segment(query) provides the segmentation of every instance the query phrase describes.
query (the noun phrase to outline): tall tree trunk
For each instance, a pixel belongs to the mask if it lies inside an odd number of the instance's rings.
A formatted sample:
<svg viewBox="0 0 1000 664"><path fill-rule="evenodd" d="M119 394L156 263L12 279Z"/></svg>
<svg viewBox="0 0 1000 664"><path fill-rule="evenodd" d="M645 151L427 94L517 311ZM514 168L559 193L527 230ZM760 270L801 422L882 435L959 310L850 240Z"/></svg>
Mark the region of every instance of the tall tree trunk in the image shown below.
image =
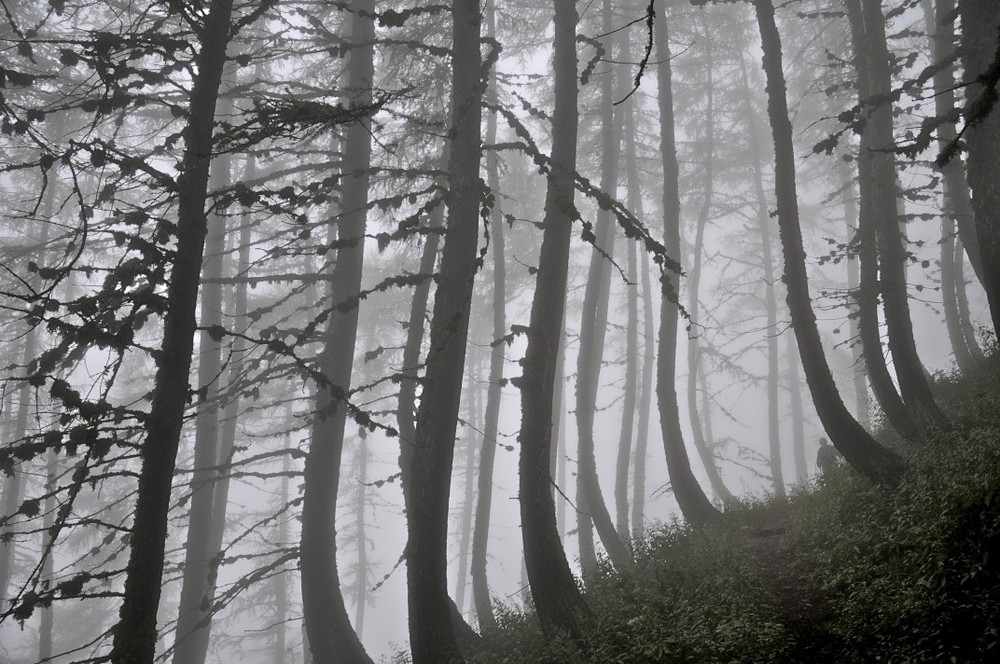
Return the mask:
<svg viewBox="0 0 1000 664"><path fill-rule="evenodd" d="M862 32L853 36L856 51L855 63L859 70L859 88L862 106L874 104L868 115L863 134L868 140L863 142L859 159L870 164L871 196L861 198L862 207L869 203L876 228L881 290L890 351L899 385L900 394L912 420L925 437L929 432L948 428L947 420L936 404L916 349L909 309L906 276L906 251L897 208L897 178L894 159L890 57L885 38L885 23L880 0L844 0L849 13L857 12L860 1L861 20L851 20L852 33L861 26Z"/></svg>
<svg viewBox="0 0 1000 664"><path fill-rule="evenodd" d="M565 632L580 640L589 611L580 593L566 559L556 522L549 464L553 413L553 392L565 304L569 252L573 221L577 214L574 203L578 110L576 39L577 14L575 0L554 0L554 71L555 105L552 117L552 161L548 176L543 233L528 331L523 373L520 380L522 415L520 431L519 496L525 565L535 607L544 633L551 638Z"/></svg>
<svg viewBox="0 0 1000 664"><path fill-rule="evenodd" d="M273 657L274 664L283 664L290 659L286 639L286 624L288 620L288 583L285 575L279 572L274 576L275 590L275 620L274 624L275 638ZM286 452L282 462L282 473L280 493L281 499L281 508L289 504L290 497L289 486L289 477L291 473L291 456ZM288 518L282 518L279 523L277 536L279 547L286 547L292 544L289 540ZM285 440L286 450L290 450L291 442L291 435L286 433ZM290 406L286 411L286 416L290 420L291 410Z"/></svg>
<svg viewBox="0 0 1000 664"><path fill-rule="evenodd" d="M776 189L779 231L785 263L784 280L791 319L808 384L820 419L834 445L851 465L872 481L894 483L901 477L902 460L894 453L880 445L851 415L841 399L824 353L808 288L808 278L798 212L792 127L788 113L785 82L782 67L781 44L771 0L755 0L755 7L763 48L763 66L767 79L768 112L774 141Z"/></svg>
<svg viewBox="0 0 1000 664"><path fill-rule="evenodd" d="M669 479L674 496L685 519L694 524L702 524L716 518L720 514L706 496L693 474L682 435L676 387L677 326L679 313L678 280L674 275L665 274L661 302L656 390ZM657 13L654 20L657 57L658 104L660 117L660 148L663 171L663 208L664 242L669 258L680 262L680 230L679 169L676 155L670 59L666 19L662 11Z"/></svg>
<svg viewBox="0 0 1000 664"><path fill-rule="evenodd" d="M852 362L852 380L855 396L855 415L861 425L867 429L870 421L867 382L867 375L859 322L860 312L858 293L860 286L860 262L857 255L851 251L847 257L848 290L850 299L849 308L849 331ZM839 165L841 184L844 194L843 199L845 222L849 235L856 236L858 229L858 211L856 203L853 175L847 161L841 158Z"/></svg>
<svg viewBox="0 0 1000 664"><path fill-rule="evenodd" d="M858 218L857 245L859 268L859 284L856 295L859 337L862 345L866 371L875 398L892 427L905 438L916 441L920 433L894 384L883 354L878 308L880 289L876 213L873 162L871 156L875 133L866 132L861 135L858 163L860 211ZM855 42L855 52L859 54L863 51L865 28L859 0L845 0L852 38ZM857 72L859 96L863 102L871 96L871 73L858 56ZM892 217L896 218L893 202Z"/></svg>
<svg viewBox="0 0 1000 664"><path fill-rule="evenodd" d="M498 197L500 188L498 156L494 149L486 153L487 186L495 198L490 213L493 273L492 296L492 339L494 344L491 348L487 398L478 472L478 490L472 548L471 567L474 606L481 631L495 629L496 622L492 609L487 572L487 560L493 489L493 479L498 431L499 412L501 403L505 344L498 343L507 331L505 308L506 301L505 228ZM493 39L496 35L496 9L494 0L486 0L487 36ZM497 138L497 111L492 109L487 116L486 143L493 146ZM492 106L498 103L496 74L491 69L486 97Z"/></svg>
<svg viewBox="0 0 1000 664"><path fill-rule="evenodd" d="M365 119L348 126L345 132L340 213L335 222L339 247L328 292L331 309L323 336L323 347L317 360L325 381L317 386L315 412L311 426L310 443L304 466L300 559L303 617L313 659L316 664L371 662L349 618L341 588L337 559L336 513L347 411L345 401L351 389L358 320L358 304L343 305L360 292L364 265L364 242L367 218L371 140L370 119ZM351 18L351 47L348 74L347 92L352 103L366 105L371 104L374 76L374 22L372 0L365 0L356 6Z"/></svg>
<svg viewBox="0 0 1000 664"><path fill-rule="evenodd" d="M476 432L481 430L480 417L479 391L476 382L476 375L478 371L478 354L473 346L467 357L466 389L468 417L465 440L465 462L463 482L464 496L460 519L459 536L458 568L456 579L455 603L461 613L465 613L465 596L469 578L469 558L472 536L472 521L476 500L476 446L473 441Z"/></svg>
<svg viewBox="0 0 1000 664"><path fill-rule="evenodd" d="M989 95L980 98L984 92L981 78L994 65L998 49L998 30L1000 19L995 0L959 0L958 4L962 27L961 41L965 80L970 83L966 89L966 122L975 119L976 123L967 130L965 140L968 151L968 183L972 191L972 206L980 259L982 264L981 281L986 292L995 333L1000 334L1000 184L1000 110L995 106L984 118L970 118L977 105L983 106ZM973 247L966 241L971 256Z"/></svg>
<svg viewBox="0 0 1000 664"><path fill-rule="evenodd" d="M655 363L654 332L651 285L649 276L650 268L648 254L642 250L640 264L643 311L642 373L638 401L638 419L632 467L632 531L634 536L639 536L644 528L645 486L649 427ZM634 107L627 117L629 121L627 163L628 193L629 207L639 219L645 219L636 153L635 112Z"/></svg>
<svg viewBox="0 0 1000 664"><path fill-rule="evenodd" d="M114 635L110 661L114 664L149 664L153 661L157 637L156 614L159 605L172 480L189 388L189 374L192 357L196 307L207 225L206 209L207 189L212 152L215 111L231 28L232 0L216 0L199 29L194 83L190 94L182 171L177 181L178 203L177 242L167 294L167 308L162 345L157 357L157 368L150 411L147 420L141 467L122 606Z"/></svg>
<svg viewBox="0 0 1000 664"><path fill-rule="evenodd" d="M452 5L453 27L451 151L448 166L448 222L430 332L430 346L416 426L407 514L408 526L407 566L410 643L414 664L429 664L460 660L461 656L450 616L451 603L447 590L447 557L449 494L474 276L476 268L480 200L482 191L479 171L482 148L480 132L482 87L480 80L480 21L479 2L471 0L454 0Z"/></svg>
<svg viewBox="0 0 1000 664"><path fill-rule="evenodd" d="M365 613L368 601L368 581L369 575L367 522L366 518L368 495L368 474L369 452L367 442L366 430L362 428L359 432L358 445L358 480L357 497L355 505L356 540L358 549L357 554L357 580L354 601L355 607L354 626L359 638L363 636Z"/></svg>
<svg viewBox="0 0 1000 664"><path fill-rule="evenodd" d="M219 383L222 373L222 340L210 329L222 326L222 282L226 229L225 217L216 211L209 219L202 270L198 373L199 404L195 422L194 464L190 487L191 494L181 591L175 635L174 664L203 664L207 654L212 617L210 590L211 561L217 552L211 546L215 483L219 461ZM230 157L224 153L212 161L209 190L222 190L230 184ZM216 113L222 119L232 114L232 100L222 97Z"/></svg>
<svg viewBox="0 0 1000 664"><path fill-rule="evenodd" d="M796 470L796 481L801 485L805 485L808 480L809 473L805 451L804 413L801 384L799 372L800 359L794 335L788 335L786 354L788 365L787 379L790 396L790 407L793 456Z"/></svg>
<svg viewBox="0 0 1000 664"><path fill-rule="evenodd" d="M636 241L629 239L627 243L627 268L628 282L627 286L626 359L626 368L621 428L616 465L615 498L616 510L616 527L621 537L628 537L630 532L629 525L628 485L629 471L638 387L638 335L637 252Z"/></svg>
<svg viewBox="0 0 1000 664"><path fill-rule="evenodd" d="M767 385L768 414L769 463L773 488L777 497L785 497L785 486L782 462L779 413L780 356L777 335L778 302L776 294L777 278L775 274L772 247L772 230L764 184L764 170L762 162L762 144L758 119L753 112L751 92L744 59L740 62L744 93L744 98L750 129L749 134L751 151L754 156L754 191L757 209L757 222L761 245L761 262L765 292L767 360L768 364Z"/></svg>
<svg viewBox="0 0 1000 664"><path fill-rule="evenodd" d="M955 155L948 163L940 167L943 180L944 207L942 211L942 295L947 327L958 365L964 369L968 369L980 352L974 338L967 337L964 332L958 290L965 287L959 282L958 269L961 259L960 244L965 246L976 274L981 279L982 268L968 183L965 176L965 166L961 155ZM955 111L954 75L955 41L954 21L955 0L922 0L925 23L931 46L932 61L943 65L934 73L935 113L939 118L950 118ZM956 137L955 121L946 121L938 126L938 141L941 151ZM955 239L956 226L960 240Z"/></svg>
<svg viewBox="0 0 1000 664"><path fill-rule="evenodd" d="M12 423L8 421L8 427L13 423L13 429L6 431L5 442L25 441L34 391L27 380L23 380L18 389L11 392L17 396L17 409ZM0 498L0 517L14 516L19 510L24 489L24 466L28 463L15 461L12 474L5 478L3 494ZM7 599L16 548L15 540L6 538L10 533L0 528L0 602ZM28 364L35 360L38 347L40 331L36 325L27 330L21 347L22 365L27 370ZM39 264L44 264L49 235L49 222L45 221L41 226L38 244L40 255L35 257ZM48 220L52 218L55 195L55 186L50 184L43 203L43 219ZM38 283L32 286L37 290Z"/></svg>
<svg viewBox="0 0 1000 664"><path fill-rule="evenodd" d="M631 554L615 527L603 497L598 477L595 455L594 421L608 317L611 275L610 259L614 253L614 223L609 210L602 207L598 210L594 240L584 297L577 368L576 395L576 415L579 439L578 452L578 481L584 500L580 500L581 521L591 520L614 566L619 570L631 567ZM602 78L600 109L602 157L601 189L613 197L617 189L620 134L616 126L614 108L614 76L609 74ZM604 0L601 31L607 36L613 33L612 0ZM580 523L581 551L591 546L589 525ZM581 556L585 576L596 572L596 560L588 555L586 560ZM609 36L603 44L606 54L612 56L612 43Z"/></svg>
<svg viewBox="0 0 1000 664"><path fill-rule="evenodd" d="M702 358L700 338L700 288L705 232L709 221L714 193L714 171L715 149L713 54L707 27L703 25L707 43L705 131L704 142L705 153L702 174L703 201L696 221L695 238L692 249L692 263L688 275L688 328L694 332L689 337L687 347L687 402L694 446L698 453L715 497L725 503L735 502L735 497L725 484L717 464L712 447L712 439L706 438L699 413L698 378Z"/></svg>

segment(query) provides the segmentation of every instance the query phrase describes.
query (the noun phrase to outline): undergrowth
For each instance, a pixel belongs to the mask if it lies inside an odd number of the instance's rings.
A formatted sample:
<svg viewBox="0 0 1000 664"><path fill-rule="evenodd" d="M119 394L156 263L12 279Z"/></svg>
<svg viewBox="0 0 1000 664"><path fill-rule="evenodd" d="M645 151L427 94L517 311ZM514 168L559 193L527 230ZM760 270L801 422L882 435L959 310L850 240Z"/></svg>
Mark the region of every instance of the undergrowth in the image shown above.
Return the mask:
<svg viewBox="0 0 1000 664"><path fill-rule="evenodd" d="M970 373L937 376L936 395L956 429L923 446L904 445L893 434L879 430L879 438L907 457L908 472L897 488L873 486L844 466L786 499L760 499L727 512L719 524L696 530L677 524L655 527L634 543L636 565L631 575L618 575L606 565L586 584L585 595L595 617L582 644L543 638L534 615L513 606L498 606L499 629L483 635L482 644L468 659L477 664L671 663L870 662L909 663L942 662L968 663L1000 661L1000 354L994 352Z"/></svg>

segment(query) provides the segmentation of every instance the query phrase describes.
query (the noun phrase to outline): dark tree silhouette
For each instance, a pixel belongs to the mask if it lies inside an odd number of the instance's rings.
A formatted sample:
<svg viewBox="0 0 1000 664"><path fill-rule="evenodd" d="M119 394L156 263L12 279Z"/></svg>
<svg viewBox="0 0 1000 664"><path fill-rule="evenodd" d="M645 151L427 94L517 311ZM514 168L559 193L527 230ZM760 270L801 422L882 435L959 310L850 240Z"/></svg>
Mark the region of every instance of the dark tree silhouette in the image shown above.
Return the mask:
<svg viewBox="0 0 1000 664"><path fill-rule="evenodd" d="M661 302L656 390L670 484L684 518L693 524L703 524L716 518L720 514L709 500L693 474L681 431L677 394L675 384L678 316L679 310L677 280L665 271ZM677 159L674 135L674 124L670 56L666 17L659 11L654 20L657 58L658 104L660 115L660 148L663 171L663 207L664 241L668 258L678 261L680 257L680 208Z"/></svg>
<svg viewBox="0 0 1000 664"><path fill-rule="evenodd" d="M556 522L550 465L553 418L553 393L565 304L568 262L573 220L578 216L574 204L577 125L576 34L577 16L575 0L554 0L554 78L555 106L552 116L552 153L545 204L544 230L529 324L522 376L519 380L522 414L520 431L519 496L525 566L533 600L543 631L551 637L566 633L577 639L582 637L584 624L589 614L566 559Z"/></svg>
<svg viewBox="0 0 1000 664"><path fill-rule="evenodd" d="M447 563L449 494L473 284L477 263L477 248L482 188L479 173L482 146L480 133L482 88L480 77L480 15L478 2L455 0L452 5L453 37L451 146L448 167L448 219L430 331L430 344L416 426L407 509L408 536L407 566L410 643L414 664L438 664L462 658L451 619L452 604L447 591Z"/></svg>
<svg viewBox="0 0 1000 664"><path fill-rule="evenodd" d="M232 0L216 0L198 30L195 66L196 75L189 99L187 128L184 133L183 170L177 182L177 242L167 294L167 311L163 325L163 342L157 358L157 368L150 412L146 421L142 461L123 599L110 657L112 664L149 664L153 661L157 635L156 616L159 604L172 480L189 388L188 382L196 323L195 316L207 225L206 206L208 178L213 151L213 134L216 105L231 31Z"/></svg>
<svg viewBox="0 0 1000 664"><path fill-rule="evenodd" d="M896 454L879 444L851 415L844 405L833 379L823 349L810 297L798 210L795 176L795 159L782 65L781 44L771 0L755 0L755 7L762 43L769 117L775 149L775 169L778 224L785 265L783 280L787 290L787 301L806 378L820 419L834 445L851 465L869 479L879 482L895 483L901 477L902 461Z"/></svg>

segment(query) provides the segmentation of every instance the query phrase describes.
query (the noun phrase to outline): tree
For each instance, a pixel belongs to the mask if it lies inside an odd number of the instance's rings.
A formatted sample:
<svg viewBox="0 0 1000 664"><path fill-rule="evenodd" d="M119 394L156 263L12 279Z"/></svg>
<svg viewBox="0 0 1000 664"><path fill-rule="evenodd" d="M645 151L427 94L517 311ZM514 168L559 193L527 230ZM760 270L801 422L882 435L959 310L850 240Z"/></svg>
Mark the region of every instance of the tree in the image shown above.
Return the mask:
<svg viewBox="0 0 1000 664"><path fill-rule="evenodd" d="M755 0L755 9L763 47L763 66L767 82L768 112L774 144L778 226L785 266L783 280L786 287L786 298L806 378L820 419L834 445L851 465L872 481L892 483L898 481L902 471L902 461L896 454L879 444L849 413L840 397L825 357L810 298L801 230L799 223L791 122L789 118L782 65L781 44L771 0Z"/></svg>
<svg viewBox="0 0 1000 664"><path fill-rule="evenodd" d="M318 363L323 379L316 392L316 407L304 470L302 529L300 546L303 616L313 660L317 664L372 662L350 622L344 602L337 563L336 510L349 395L351 387L358 322L358 303L355 298L360 291L364 265L364 239L366 234L371 146L371 120L364 119L348 127L344 139L342 192L339 217L331 222L331 236L336 232L337 257L332 272L329 293L331 304ZM351 52L346 91L352 104L361 107L370 106L373 96L374 68L374 22L371 1L358 4L351 18Z"/></svg>
<svg viewBox="0 0 1000 664"><path fill-rule="evenodd" d="M693 524L701 524L714 520L719 513L709 500L693 475L681 430L677 394L675 385L677 338L677 322L679 311L677 280L664 272L661 300L656 389L670 484L684 518ZM678 167L675 147L670 57L666 17L659 11L655 18L655 37L657 57L658 105L660 113L660 149L663 171L663 208L664 242L669 260L678 261L680 248L680 205L678 187Z"/></svg>
<svg viewBox="0 0 1000 664"><path fill-rule="evenodd" d="M519 440L519 499L525 565L534 604L544 633L551 638L565 633L579 640L589 613L567 562L557 527L551 486L550 451L553 420L553 392L564 310L572 224L577 215L574 204L577 130L576 36L577 16L575 0L554 0L554 78L555 106L552 116L552 150L545 204L544 229L529 323L522 375L519 380L522 413Z"/></svg>
<svg viewBox="0 0 1000 664"><path fill-rule="evenodd" d="M896 207L897 178L894 159L890 57L885 37L885 21L881 8L881 0L845 0L852 30L861 106L867 110L858 160L868 168L861 181L862 193L860 201L863 225L866 213L875 227L879 273L878 288L881 293L891 353L902 399L917 434L947 429L948 422L934 400L916 349L909 309L905 269L906 253ZM870 307L864 307L860 315L871 316ZM882 351L878 350L866 347L866 355Z"/></svg>
<svg viewBox="0 0 1000 664"><path fill-rule="evenodd" d="M452 128L449 134L451 145L448 163L447 227L431 324L430 343L415 433L407 514L408 531L407 566L410 643L414 664L449 662L461 657L450 615L451 604L447 591L447 551L448 503L474 275L477 267L477 246L482 188L479 171L482 148L480 132L482 87L480 77L480 17L478 1L454 0L452 7L453 34L452 57Z"/></svg>
<svg viewBox="0 0 1000 664"><path fill-rule="evenodd" d="M150 411L146 421L146 431L123 599L110 658L113 664L150 664L153 660L157 634L156 617L160 596L172 478L188 394L188 374L192 360L193 340L196 325L195 314L207 226L206 205L209 172L213 151L213 133L216 107L227 48L232 30L232 0L219 0L213 3L198 31L195 80L189 96L188 121L184 137L183 171L177 182L177 244L167 295L167 308Z"/></svg>
<svg viewBox="0 0 1000 664"><path fill-rule="evenodd" d="M995 3L990 0L959 0L958 7L962 25L961 42L962 61L965 69L966 91L965 117L967 125L965 145L968 151L968 182L972 192L972 206L982 270L981 280L987 295L995 334L1000 335L1000 190L997 186L997 170L1000 163L1000 113L995 105L997 81L999 77L996 54L1000 48L998 33L1000 22Z"/></svg>
<svg viewBox="0 0 1000 664"><path fill-rule="evenodd" d="M487 400L485 409L478 475L478 487L471 561L473 599L481 631L494 628L496 624L491 603L487 573L487 557L493 486L493 473L497 442L499 413L502 394L504 355L504 344L499 342L507 332L506 313L506 266L504 222L497 197L500 188L498 155L494 149L486 154L487 186L494 200L490 210L490 224L493 265L492 306L493 339L490 354ZM488 0L486 5L487 37L496 37L496 9L494 0ZM492 145L497 141L497 110L491 109L487 117L486 143ZM491 69L486 98L491 105L498 104L496 74Z"/></svg>

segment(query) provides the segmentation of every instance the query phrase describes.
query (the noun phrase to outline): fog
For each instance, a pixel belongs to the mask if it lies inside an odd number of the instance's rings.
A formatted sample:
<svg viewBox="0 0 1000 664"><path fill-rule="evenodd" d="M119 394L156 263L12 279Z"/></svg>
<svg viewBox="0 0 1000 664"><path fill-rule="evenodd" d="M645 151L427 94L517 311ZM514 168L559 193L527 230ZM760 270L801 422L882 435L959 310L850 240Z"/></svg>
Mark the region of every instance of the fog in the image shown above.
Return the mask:
<svg viewBox="0 0 1000 664"><path fill-rule="evenodd" d="M593 456L601 498L624 543L659 525L689 521L673 488L677 448L713 510L731 509L724 492L750 502L812 486L820 437L832 437L814 405L786 298L783 203L779 205L762 44L752 3L554 3L578 11L574 81L578 96L575 164L559 163L558 46L552 4L521 0L422 6L380 2L33 2L2 4L0 35L0 323L3 327L0 584L0 662L173 661L177 664L364 661L337 652L351 628L372 661L392 661L409 652L413 617L441 604L414 604L414 583L439 569L420 542L445 542L447 592L470 627L479 630L471 568L474 530L487 528L486 578L493 605L534 610L521 524L523 393L535 384L552 404L552 497L565 563L578 580L593 573L586 542L609 565L592 494L586 497L587 450L578 415L593 412ZM870 430L887 423L869 383L859 335L859 217L887 195L903 238L900 266L916 352L928 376L948 371L992 335L988 299L965 252L935 159L961 119L942 117L927 19L944 0L881 3L892 66L889 101L874 88L869 55L855 53L848 14L858 2L807 0L778 8L806 272L822 350L849 415ZM551 380L529 366L546 307L538 293L558 281L558 266L539 257L562 212L571 228L563 303L561 342L540 353ZM496 445L488 521L476 522L483 455ZM873 325L897 389L896 336L876 310ZM433 481L446 482L447 537L435 539ZM896 179L886 195L866 161L887 154ZM495 335L497 243L502 247L503 335ZM671 81L673 144L662 133L664 80ZM679 246L669 241L670 186L677 186ZM668 54L654 37L651 10L666 16ZM500 385L495 436L487 419L491 381ZM872 139L880 110L892 117L887 144ZM311 616L324 639L309 658L305 623ZM552 193L562 172L576 192L570 204ZM944 319L953 311L966 333L960 350ZM599 373L592 405L579 367ZM676 347L662 348L664 327L678 319ZM398 411L407 383L417 391L410 413ZM960 81L966 66L950 54L943 66ZM502 376L490 375L493 349L502 349ZM480 51L458 40L473 24ZM655 363L665 350L677 359L670 371ZM676 157L678 173L663 172L666 153ZM627 483L616 498L624 453Z"/></svg>

